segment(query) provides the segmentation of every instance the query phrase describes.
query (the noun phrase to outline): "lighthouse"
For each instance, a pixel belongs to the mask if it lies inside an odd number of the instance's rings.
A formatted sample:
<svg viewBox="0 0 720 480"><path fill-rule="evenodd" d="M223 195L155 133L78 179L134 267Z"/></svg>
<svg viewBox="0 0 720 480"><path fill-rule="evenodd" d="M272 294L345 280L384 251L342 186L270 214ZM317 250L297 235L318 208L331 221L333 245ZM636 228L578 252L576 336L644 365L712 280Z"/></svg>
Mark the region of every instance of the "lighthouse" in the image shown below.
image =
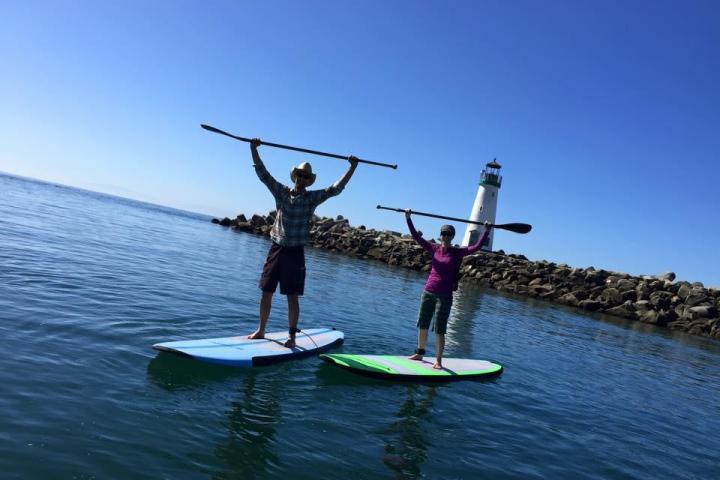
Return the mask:
<svg viewBox="0 0 720 480"><path fill-rule="evenodd" d="M501 186L502 178L499 173L501 166L495 159L487 164L481 173L478 191L474 202L469 220L482 223L487 221L493 225L495 222L497 207L498 193ZM462 244L462 246L467 246L476 242L484 230L483 225L468 224ZM494 234L492 229L486 243L482 246L482 250L491 251Z"/></svg>

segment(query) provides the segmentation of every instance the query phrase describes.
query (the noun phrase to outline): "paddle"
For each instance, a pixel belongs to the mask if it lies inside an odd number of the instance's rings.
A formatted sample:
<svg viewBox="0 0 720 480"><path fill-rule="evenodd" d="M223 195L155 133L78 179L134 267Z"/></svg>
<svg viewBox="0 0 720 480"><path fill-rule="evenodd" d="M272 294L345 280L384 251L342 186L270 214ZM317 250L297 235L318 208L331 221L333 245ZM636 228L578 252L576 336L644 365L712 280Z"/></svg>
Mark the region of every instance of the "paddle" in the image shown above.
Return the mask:
<svg viewBox="0 0 720 480"><path fill-rule="evenodd" d="M279 148L317 155L345 160L349 159L350 157L302 148L273 143L262 141L261 145L269 146ZM253 139L236 136L211 126L205 124L201 124L201 127L209 131L227 136L245 142L250 142ZM357 162L373 165L397 169L397 165L388 164L366 160L358 159Z"/></svg>
<svg viewBox="0 0 720 480"><path fill-rule="evenodd" d="M493 228L506 230L517 233L524 234L528 233L532 229L532 225L521 223L509 223L507 224L490 224L489 226ZM464 219L427 213L411 210L412 214L430 217L479 225L485 225L482 223ZM394 208L377 205L377 209L382 209L405 213L405 209Z"/></svg>

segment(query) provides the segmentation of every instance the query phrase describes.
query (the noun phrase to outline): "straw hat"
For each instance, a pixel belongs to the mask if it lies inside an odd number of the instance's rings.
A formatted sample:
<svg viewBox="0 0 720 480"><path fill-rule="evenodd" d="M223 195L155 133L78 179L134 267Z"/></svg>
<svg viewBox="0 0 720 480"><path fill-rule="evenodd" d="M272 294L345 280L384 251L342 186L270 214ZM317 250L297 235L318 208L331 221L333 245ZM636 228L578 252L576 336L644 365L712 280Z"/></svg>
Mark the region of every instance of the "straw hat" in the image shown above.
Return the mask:
<svg viewBox="0 0 720 480"><path fill-rule="evenodd" d="M298 171L302 171L309 179L307 186L309 186L313 184L317 176L312 172L312 166L307 162L303 162L297 166L292 169L290 176L292 182L295 183L296 181L296 176Z"/></svg>

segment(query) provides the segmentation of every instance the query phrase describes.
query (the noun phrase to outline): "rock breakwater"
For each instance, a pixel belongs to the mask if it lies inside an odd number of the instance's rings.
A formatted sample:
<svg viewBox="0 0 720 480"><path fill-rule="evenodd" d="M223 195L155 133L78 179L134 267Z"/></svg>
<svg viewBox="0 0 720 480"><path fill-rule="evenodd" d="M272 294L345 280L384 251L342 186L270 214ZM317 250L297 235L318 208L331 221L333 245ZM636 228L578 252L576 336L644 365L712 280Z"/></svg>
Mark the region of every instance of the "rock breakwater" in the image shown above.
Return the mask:
<svg viewBox="0 0 720 480"><path fill-rule="evenodd" d="M720 339L720 290L706 288L698 282L675 281L675 274L671 272L660 276L638 276L592 268L573 268L567 265L544 261L531 261L523 256L499 251L479 253L466 257L460 270L460 281L473 283L500 291L531 297L588 311L597 312L713 338ZM429 255L409 236L394 231L369 229L364 226L351 227L347 218L314 217L311 227L309 244L316 247L425 272L431 268ZM275 217L275 211L267 215L252 215L249 219L242 214L235 218L213 219L214 223L239 231L268 236Z"/></svg>

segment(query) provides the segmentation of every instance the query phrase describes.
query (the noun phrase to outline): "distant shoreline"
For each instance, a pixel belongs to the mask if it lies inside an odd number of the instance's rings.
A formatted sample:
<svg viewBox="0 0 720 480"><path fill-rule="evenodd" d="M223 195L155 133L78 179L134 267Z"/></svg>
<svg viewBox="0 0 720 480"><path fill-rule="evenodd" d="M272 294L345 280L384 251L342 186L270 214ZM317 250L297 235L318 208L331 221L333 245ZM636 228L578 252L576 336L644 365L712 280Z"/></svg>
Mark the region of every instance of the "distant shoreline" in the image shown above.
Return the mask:
<svg viewBox="0 0 720 480"><path fill-rule="evenodd" d="M608 271L591 267L584 269L546 261L531 261L521 255L509 254L500 251L479 253L466 257L460 271L460 281L563 305L591 312L596 312L720 340L720 290L706 287L700 282L675 281L675 274L671 272L658 276L633 276L625 273ZM347 219L339 215L336 219L315 217L311 226L309 245L361 258L370 258L389 264L420 271L430 271L430 257L411 237L395 232L351 227ZM274 211L266 216L254 215L248 220L243 214L235 218L212 219L212 222L236 231L268 236L274 219Z"/></svg>

